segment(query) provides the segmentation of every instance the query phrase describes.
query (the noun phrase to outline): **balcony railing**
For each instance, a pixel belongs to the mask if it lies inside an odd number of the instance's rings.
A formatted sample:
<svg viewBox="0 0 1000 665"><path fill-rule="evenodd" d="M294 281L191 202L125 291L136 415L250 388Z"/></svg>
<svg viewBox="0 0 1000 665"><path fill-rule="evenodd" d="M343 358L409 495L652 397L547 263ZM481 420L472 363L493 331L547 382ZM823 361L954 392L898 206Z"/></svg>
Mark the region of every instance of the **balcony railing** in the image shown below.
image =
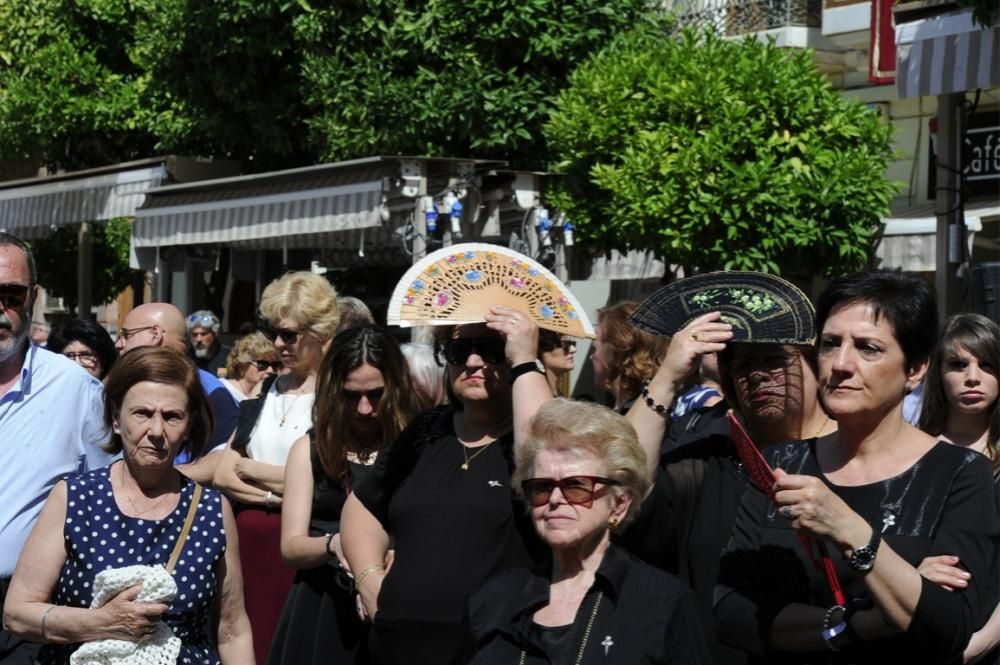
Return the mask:
<svg viewBox="0 0 1000 665"><path fill-rule="evenodd" d="M822 0L680 0L671 7L677 18L677 27L711 28L725 36L737 36L790 26L817 27L821 26Z"/></svg>

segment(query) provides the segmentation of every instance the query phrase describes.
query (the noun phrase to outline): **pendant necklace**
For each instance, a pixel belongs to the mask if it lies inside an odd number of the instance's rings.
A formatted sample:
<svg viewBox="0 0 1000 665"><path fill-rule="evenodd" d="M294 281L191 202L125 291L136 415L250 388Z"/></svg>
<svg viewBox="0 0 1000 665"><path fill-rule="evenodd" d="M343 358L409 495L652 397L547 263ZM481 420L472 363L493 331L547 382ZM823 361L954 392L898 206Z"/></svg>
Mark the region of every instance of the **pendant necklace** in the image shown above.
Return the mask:
<svg viewBox="0 0 1000 665"><path fill-rule="evenodd" d="M464 463L459 466L464 471L469 469L470 462L485 451L496 439L494 440L480 447L470 456L468 453L468 447L463 444L459 440L459 444L463 450Z"/></svg>
<svg viewBox="0 0 1000 665"><path fill-rule="evenodd" d="M282 411L282 416L278 426L282 428L285 424L287 419L297 400L302 394L302 392L296 393L288 406L284 408L284 402L289 393L287 392L281 394L282 400L282 405L279 407Z"/></svg>
<svg viewBox="0 0 1000 665"><path fill-rule="evenodd" d="M135 518L150 511L164 503L168 495L165 494L157 501L143 510L139 510L131 497L125 487L124 470L124 466L120 466L120 480L122 491L125 495L125 497L132 508ZM120 464L124 465L124 461Z"/></svg>

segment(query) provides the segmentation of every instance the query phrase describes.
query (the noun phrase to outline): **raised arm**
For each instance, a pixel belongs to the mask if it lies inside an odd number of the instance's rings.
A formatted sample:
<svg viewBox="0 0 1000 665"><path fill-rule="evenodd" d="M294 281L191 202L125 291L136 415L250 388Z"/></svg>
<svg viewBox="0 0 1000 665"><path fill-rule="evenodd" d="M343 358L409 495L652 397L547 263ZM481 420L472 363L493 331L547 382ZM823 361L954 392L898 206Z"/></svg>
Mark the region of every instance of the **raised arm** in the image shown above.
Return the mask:
<svg viewBox="0 0 1000 665"><path fill-rule="evenodd" d="M226 553L217 568L219 617L218 628L218 649L222 665L253 665L254 659L251 625L245 608L236 522L229 503L222 500L223 524L226 534Z"/></svg>
<svg viewBox="0 0 1000 665"><path fill-rule="evenodd" d="M506 341L506 355L508 364L512 368L522 364L536 362L538 358L538 326L530 316L518 310L502 306L493 306L490 313L486 317L488 327L501 333ZM525 439L531 420L543 404L554 397L544 374L532 371L518 377L512 387L513 430L515 435L515 448Z"/></svg>
<svg viewBox="0 0 1000 665"><path fill-rule="evenodd" d="M167 604L134 602L140 587L125 590L99 609L79 608L53 605L51 599L66 559L63 531L67 506L67 490L65 482L60 481L52 490L22 550L5 602L3 620L7 630L23 639L41 643L70 644L107 639L138 641L152 635L161 617L168 609Z"/></svg>
<svg viewBox="0 0 1000 665"><path fill-rule="evenodd" d="M647 387L648 399L641 394L625 416L636 430L640 442L645 452L650 473L654 474L659 463L661 445L669 424L669 410L674 400L680 392L684 383L699 368L701 357L706 354L720 352L725 349L725 342L732 338L732 326L721 321L719 312L712 312L696 318L676 334L671 340L666 357ZM662 409L650 407L649 400Z"/></svg>

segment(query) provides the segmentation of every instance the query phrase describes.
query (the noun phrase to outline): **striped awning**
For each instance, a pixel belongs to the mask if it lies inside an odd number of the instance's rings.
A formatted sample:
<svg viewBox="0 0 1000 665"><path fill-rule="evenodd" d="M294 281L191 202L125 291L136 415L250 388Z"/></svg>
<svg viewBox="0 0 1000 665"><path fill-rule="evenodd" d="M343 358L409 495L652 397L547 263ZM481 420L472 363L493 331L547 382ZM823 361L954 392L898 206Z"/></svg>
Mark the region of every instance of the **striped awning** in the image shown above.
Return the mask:
<svg viewBox="0 0 1000 665"><path fill-rule="evenodd" d="M379 226L383 187L384 167L369 167L288 178L285 171L277 176L248 176L187 185L162 187L150 192L144 205L137 211L133 231L133 243L136 248L204 244L251 246L257 243L280 244L282 239Z"/></svg>
<svg viewBox="0 0 1000 665"><path fill-rule="evenodd" d="M898 25L896 31L897 57L896 82L898 97L905 98L939 95L1000 86L1000 27L984 28L973 23L970 10L931 17Z"/></svg>
<svg viewBox="0 0 1000 665"><path fill-rule="evenodd" d="M0 229L26 239L44 237L57 227L70 224L132 216L143 201L146 191L166 180L168 176L165 164L143 162L142 166L123 164L111 168L36 178L0 184Z"/></svg>

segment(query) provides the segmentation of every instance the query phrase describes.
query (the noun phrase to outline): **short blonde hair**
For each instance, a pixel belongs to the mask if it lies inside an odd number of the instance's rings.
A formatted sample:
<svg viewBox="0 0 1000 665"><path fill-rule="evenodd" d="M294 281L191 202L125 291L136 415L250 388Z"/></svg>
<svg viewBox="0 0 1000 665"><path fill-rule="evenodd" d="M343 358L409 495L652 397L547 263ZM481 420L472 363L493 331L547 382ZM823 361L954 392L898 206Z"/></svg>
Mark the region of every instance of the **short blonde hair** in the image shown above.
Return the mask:
<svg viewBox="0 0 1000 665"><path fill-rule="evenodd" d="M259 310L262 316L269 321L277 321L289 317L308 330L323 343L334 337L339 319L336 290L325 278L307 271L299 271L287 273L269 284L263 292Z"/></svg>
<svg viewBox="0 0 1000 665"><path fill-rule="evenodd" d="M277 353L272 342L262 332L254 332L238 339L232 348L227 359L225 377L235 379L242 378L250 364L259 358L277 359Z"/></svg>
<svg viewBox="0 0 1000 665"><path fill-rule="evenodd" d="M616 496L627 492L633 499L622 524L634 518L651 485L645 453L632 426L625 418L606 407L592 403L556 398L545 403L532 419L527 440L518 449L515 472L512 479L513 488L522 498L521 481L533 477L533 466L536 455L542 449L572 451L580 457L591 456L603 462L607 469L606 476L621 484L611 487Z"/></svg>

